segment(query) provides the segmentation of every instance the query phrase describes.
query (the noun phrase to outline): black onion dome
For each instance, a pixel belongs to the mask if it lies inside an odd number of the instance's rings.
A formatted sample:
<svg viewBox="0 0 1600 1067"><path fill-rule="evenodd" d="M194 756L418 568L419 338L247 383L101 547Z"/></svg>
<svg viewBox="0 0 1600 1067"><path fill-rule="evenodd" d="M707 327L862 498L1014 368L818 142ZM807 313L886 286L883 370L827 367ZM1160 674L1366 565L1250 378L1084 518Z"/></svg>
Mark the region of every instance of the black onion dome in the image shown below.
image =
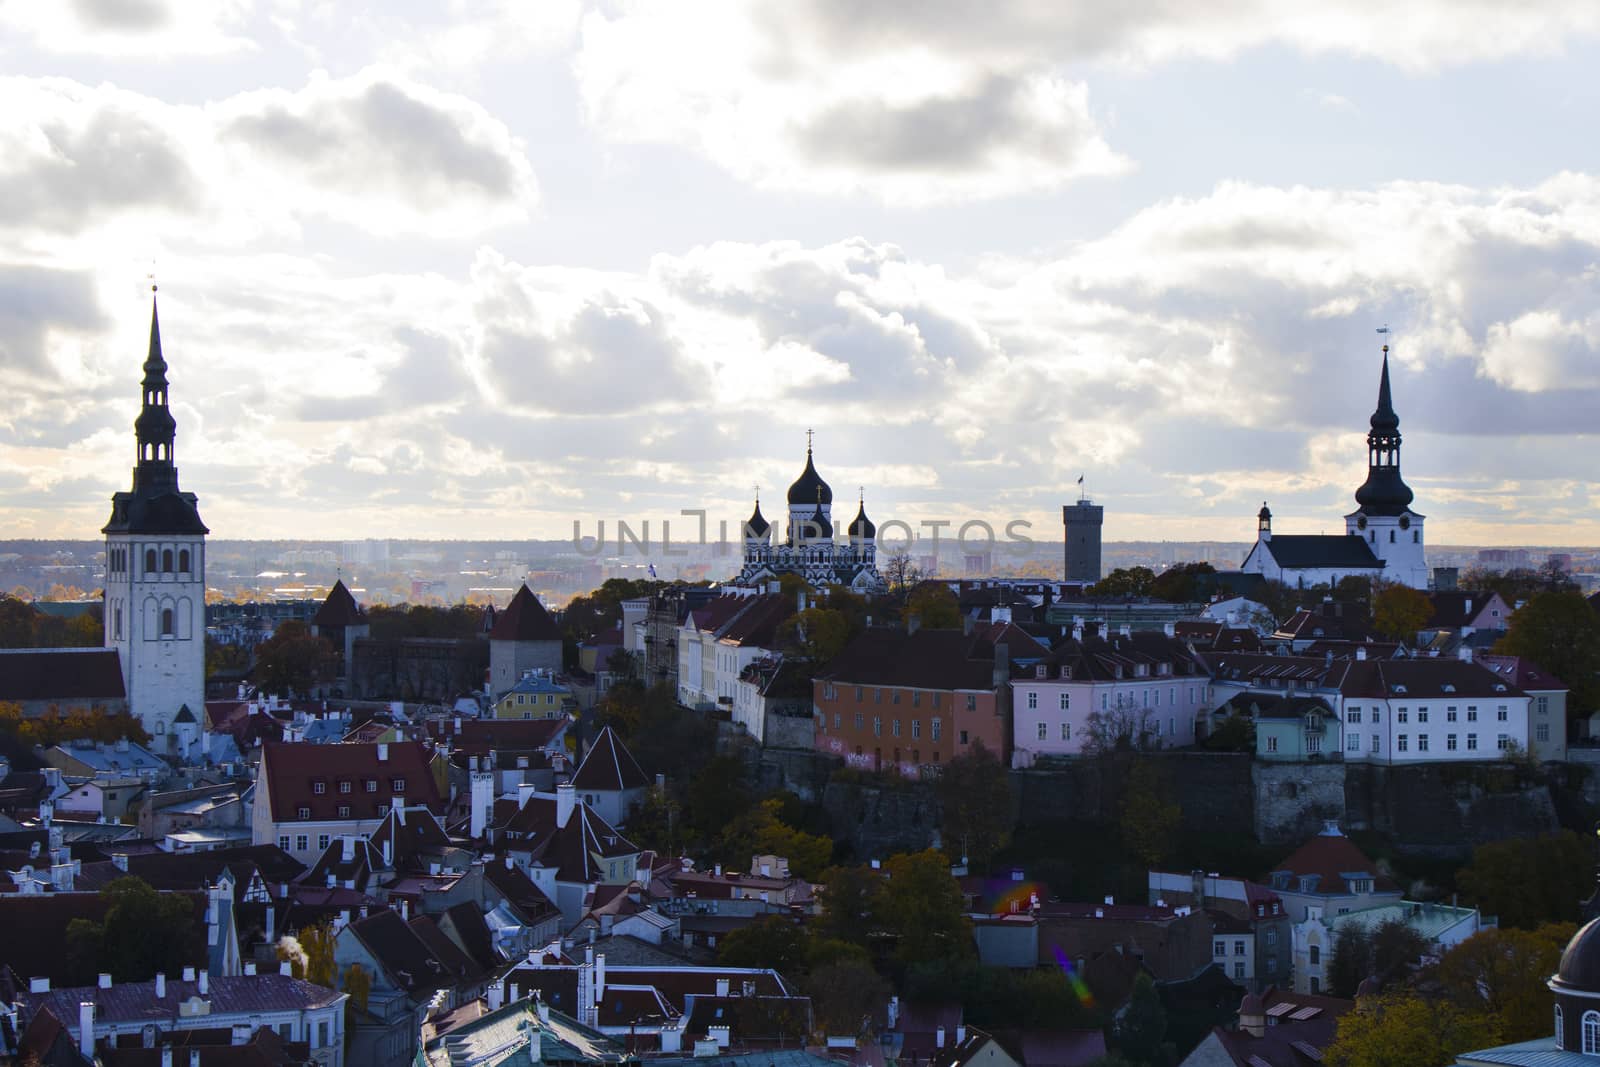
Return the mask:
<svg viewBox="0 0 1600 1067"><path fill-rule="evenodd" d="M1555 992L1600 994L1600 918L1587 922L1569 942L1562 955L1556 977L1551 981L1550 986Z"/></svg>
<svg viewBox="0 0 1600 1067"><path fill-rule="evenodd" d="M1272 516L1265 500L1258 514L1258 519L1262 521L1270 521Z"/></svg>
<svg viewBox="0 0 1600 1067"><path fill-rule="evenodd" d="M762 514L759 503L757 499L752 516L746 523L745 537L765 537L771 526Z"/></svg>
<svg viewBox="0 0 1600 1067"><path fill-rule="evenodd" d="M834 535L831 523L823 510L820 498L816 509L809 522L813 528L811 536L819 538L830 538Z"/></svg>
<svg viewBox="0 0 1600 1067"><path fill-rule="evenodd" d="M792 484L788 491L787 500L790 505L800 505L814 503L832 505L832 490L819 476L814 466L811 450L808 448L805 468L798 480Z"/></svg>
<svg viewBox="0 0 1600 1067"><path fill-rule="evenodd" d="M864 513L864 499L859 506L857 517L849 524L848 533L851 538L870 539L875 538L875 526Z"/></svg>

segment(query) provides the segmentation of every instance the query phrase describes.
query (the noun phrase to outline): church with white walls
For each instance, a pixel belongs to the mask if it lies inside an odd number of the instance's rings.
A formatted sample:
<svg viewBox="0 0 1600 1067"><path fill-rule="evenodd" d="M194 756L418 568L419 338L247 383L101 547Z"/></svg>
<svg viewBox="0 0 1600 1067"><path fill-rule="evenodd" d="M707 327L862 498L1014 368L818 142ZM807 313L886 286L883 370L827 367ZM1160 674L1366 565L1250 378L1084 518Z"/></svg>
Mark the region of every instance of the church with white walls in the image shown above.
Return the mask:
<svg viewBox="0 0 1600 1067"><path fill-rule="evenodd" d="M776 539L781 531L764 518L757 498L753 514L743 525L743 566L731 584L755 588L784 575L795 574L815 586L839 585L861 594L878 594L887 591L887 584L876 567L876 528L864 513L864 495L859 501L857 515L844 530L848 540L838 541L832 515L833 491L815 469L812 449L808 440L806 464L799 478L788 488L788 531L781 541Z"/></svg>
<svg viewBox="0 0 1600 1067"><path fill-rule="evenodd" d="M174 452L176 424L170 410L166 363L163 357L157 310L153 301L148 353L143 368L141 411L135 422L137 448L131 490L114 494L111 517L104 527L106 559L104 606L105 647L118 650L129 709L151 736L151 748L159 754L190 756L202 733L205 685L205 538L209 531L199 517L196 495L180 490Z"/></svg>
<svg viewBox="0 0 1600 1067"><path fill-rule="evenodd" d="M1411 509L1414 494L1401 477L1399 420L1392 403L1387 344L1384 346L1377 407L1369 421L1367 479L1354 495L1358 508L1344 517L1345 535L1273 535L1271 513L1265 502L1258 515L1258 539L1240 569L1298 588L1335 584L1343 578L1353 576L1376 578L1420 589L1428 588L1430 576L1425 557L1424 516Z"/></svg>

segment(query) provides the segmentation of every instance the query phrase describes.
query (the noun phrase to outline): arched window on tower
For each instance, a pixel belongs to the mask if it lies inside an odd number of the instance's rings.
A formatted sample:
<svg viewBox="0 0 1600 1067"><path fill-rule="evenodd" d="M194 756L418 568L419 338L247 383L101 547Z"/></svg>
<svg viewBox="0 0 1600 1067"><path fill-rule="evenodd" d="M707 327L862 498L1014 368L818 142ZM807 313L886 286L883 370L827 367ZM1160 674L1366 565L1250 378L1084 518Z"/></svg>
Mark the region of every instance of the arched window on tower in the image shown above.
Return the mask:
<svg viewBox="0 0 1600 1067"><path fill-rule="evenodd" d="M162 569L164 573L172 573L174 569L174 552L170 549L164 549L162 555Z"/></svg>
<svg viewBox="0 0 1600 1067"><path fill-rule="evenodd" d="M161 609L161 635L164 637L170 637L174 635L175 631L175 615L173 609L169 607Z"/></svg>
<svg viewBox="0 0 1600 1067"><path fill-rule="evenodd" d="M1584 1012L1581 1021L1581 1051L1586 1055L1600 1055L1600 1011L1590 1010Z"/></svg>
<svg viewBox="0 0 1600 1067"><path fill-rule="evenodd" d="M178 560L178 569L180 573L188 574L191 569L191 559L189 550L183 549L179 551Z"/></svg>
<svg viewBox="0 0 1600 1067"><path fill-rule="evenodd" d="M1420 531L1413 530L1413 543L1420 543Z"/></svg>
<svg viewBox="0 0 1600 1067"><path fill-rule="evenodd" d="M1396 539L1395 531L1391 530L1389 533L1389 539L1390 543L1394 543Z"/></svg>
<svg viewBox="0 0 1600 1067"><path fill-rule="evenodd" d="M147 574L152 574L157 572L157 554L155 549L149 547L145 554L145 570Z"/></svg>

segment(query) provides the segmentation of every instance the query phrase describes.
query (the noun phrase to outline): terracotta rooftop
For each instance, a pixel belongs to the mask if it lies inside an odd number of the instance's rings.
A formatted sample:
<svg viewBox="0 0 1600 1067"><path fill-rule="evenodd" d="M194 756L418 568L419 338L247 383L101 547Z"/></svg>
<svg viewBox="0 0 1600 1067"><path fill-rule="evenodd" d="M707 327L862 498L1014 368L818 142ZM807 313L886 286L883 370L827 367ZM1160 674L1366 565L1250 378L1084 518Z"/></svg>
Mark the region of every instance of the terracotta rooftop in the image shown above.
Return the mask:
<svg viewBox="0 0 1600 1067"><path fill-rule="evenodd" d="M649 786L651 781L608 724L601 731L588 751L572 780L573 787L584 792L616 792Z"/></svg>
<svg viewBox="0 0 1600 1067"><path fill-rule="evenodd" d="M308 810L310 820L377 819L398 799L409 805L422 805L441 813L444 805L430 770L427 750L417 741L416 742L315 744L271 742L264 744L258 784L267 786L273 822L299 821L300 808ZM347 816L338 815L341 807L350 809Z"/></svg>
<svg viewBox="0 0 1600 1067"><path fill-rule="evenodd" d="M340 627L366 625L367 619L341 578L334 585L312 620L313 625L320 627Z"/></svg>
<svg viewBox="0 0 1600 1067"><path fill-rule="evenodd" d="M0 700L9 701L70 700L120 700L126 697L118 651L113 649L75 648L0 649Z"/></svg>
<svg viewBox="0 0 1600 1067"><path fill-rule="evenodd" d="M544 607L524 583L504 611L499 614L489 634L490 640L513 641L561 641L561 633Z"/></svg>

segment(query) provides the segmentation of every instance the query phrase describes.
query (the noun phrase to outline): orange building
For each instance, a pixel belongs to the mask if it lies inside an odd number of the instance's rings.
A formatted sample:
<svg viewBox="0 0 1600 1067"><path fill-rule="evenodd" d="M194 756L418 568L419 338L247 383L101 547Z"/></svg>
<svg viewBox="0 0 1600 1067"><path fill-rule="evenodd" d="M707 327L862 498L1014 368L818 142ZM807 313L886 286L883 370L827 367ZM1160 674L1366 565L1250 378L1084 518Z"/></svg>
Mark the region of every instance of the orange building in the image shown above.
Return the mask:
<svg viewBox="0 0 1600 1067"><path fill-rule="evenodd" d="M1008 644L954 630L926 630L870 629L859 636L814 680L815 749L843 758L848 766L864 770L892 770L914 778L972 750L978 742L1004 762L1009 761L1011 744L1010 663Z"/></svg>

